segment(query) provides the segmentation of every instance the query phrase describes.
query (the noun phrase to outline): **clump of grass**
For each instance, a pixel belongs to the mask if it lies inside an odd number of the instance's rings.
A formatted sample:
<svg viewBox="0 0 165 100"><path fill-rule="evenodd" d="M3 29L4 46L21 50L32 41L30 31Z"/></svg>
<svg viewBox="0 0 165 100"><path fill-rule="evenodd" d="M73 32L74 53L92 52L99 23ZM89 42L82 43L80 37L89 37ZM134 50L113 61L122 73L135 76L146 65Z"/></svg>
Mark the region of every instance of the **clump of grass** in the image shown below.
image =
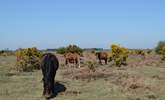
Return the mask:
<svg viewBox="0 0 165 100"><path fill-rule="evenodd" d="M96 65L97 63L89 61L87 63L88 68L93 72L97 71L96 70L97 65L96 67Z"/></svg>

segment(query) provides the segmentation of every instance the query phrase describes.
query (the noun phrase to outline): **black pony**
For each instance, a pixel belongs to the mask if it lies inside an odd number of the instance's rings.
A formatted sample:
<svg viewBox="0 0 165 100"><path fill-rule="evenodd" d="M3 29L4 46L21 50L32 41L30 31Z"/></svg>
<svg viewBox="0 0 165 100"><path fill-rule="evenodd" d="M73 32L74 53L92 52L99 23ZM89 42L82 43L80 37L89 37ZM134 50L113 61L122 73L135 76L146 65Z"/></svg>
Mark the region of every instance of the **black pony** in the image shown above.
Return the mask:
<svg viewBox="0 0 165 100"><path fill-rule="evenodd" d="M44 88L43 92L43 96L45 96L47 98L51 97L54 93L54 80L56 73L57 70L59 66L59 62L56 56L50 53L45 53L47 54L44 54L41 60L41 66L43 77L43 88Z"/></svg>

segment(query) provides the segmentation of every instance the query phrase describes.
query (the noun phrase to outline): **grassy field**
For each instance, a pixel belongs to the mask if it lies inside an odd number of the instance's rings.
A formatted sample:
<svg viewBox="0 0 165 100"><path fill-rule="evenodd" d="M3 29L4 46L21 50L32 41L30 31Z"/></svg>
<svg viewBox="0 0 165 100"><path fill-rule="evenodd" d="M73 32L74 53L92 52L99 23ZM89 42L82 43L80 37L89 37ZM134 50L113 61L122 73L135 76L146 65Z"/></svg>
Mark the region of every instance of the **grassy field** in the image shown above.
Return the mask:
<svg viewBox="0 0 165 100"><path fill-rule="evenodd" d="M85 64L81 69L73 68L68 68L65 66L60 66L56 76L56 82L55 88L57 93L53 100L165 100L165 68L164 63L160 64L149 59L152 57L145 58L149 60L144 61L137 58L134 62L130 56L129 61L129 66L123 66L120 68L110 65L112 64L104 65L97 65L96 71L92 72ZM11 69L15 64L15 57L13 56L2 57L1 55L0 60L0 100L45 100L42 96L42 83L41 81L42 77L41 70L30 72L16 72Z"/></svg>

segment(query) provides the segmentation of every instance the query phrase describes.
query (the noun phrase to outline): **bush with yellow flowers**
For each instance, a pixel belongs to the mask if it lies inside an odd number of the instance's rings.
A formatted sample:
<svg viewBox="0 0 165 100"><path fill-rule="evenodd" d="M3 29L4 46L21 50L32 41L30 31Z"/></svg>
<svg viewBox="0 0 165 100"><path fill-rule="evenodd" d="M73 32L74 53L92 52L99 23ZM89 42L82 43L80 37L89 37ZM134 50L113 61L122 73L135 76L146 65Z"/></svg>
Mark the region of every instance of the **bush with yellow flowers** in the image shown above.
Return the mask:
<svg viewBox="0 0 165 100"><path fill-rule="evenodd" d="M35 69L40 69L39 63L40 61L40 57L41 59L42 54L37 48L33 47L34 48L30 48L20 49L16 50L16 58L17 56L16 67L15 65L16 70L21 71L31 71Z"/></svg>
<svg viewBox="0 0 165 100"><path fill-rule="evenodd" d="M109 62L113 60L112 54L111 50L109 53L108 51L108 60Z"/></svg>
<svg viewBox="0 0 165 100"><path fill-rule="evenodd" d="M160 50L160 55L162 56L162 60L165 60L165 46L162 46Z"/></svg>
<svg viewBox="0 0 165 100"><path fill-rule="evenodd" d="M123 63L124 66L126 63L127 57L128 59L129 50L127 48L121 47L121 46L116 44L112 44L111 46L112 54L112 60L114 61L115 65L120 67Z"/></svg>

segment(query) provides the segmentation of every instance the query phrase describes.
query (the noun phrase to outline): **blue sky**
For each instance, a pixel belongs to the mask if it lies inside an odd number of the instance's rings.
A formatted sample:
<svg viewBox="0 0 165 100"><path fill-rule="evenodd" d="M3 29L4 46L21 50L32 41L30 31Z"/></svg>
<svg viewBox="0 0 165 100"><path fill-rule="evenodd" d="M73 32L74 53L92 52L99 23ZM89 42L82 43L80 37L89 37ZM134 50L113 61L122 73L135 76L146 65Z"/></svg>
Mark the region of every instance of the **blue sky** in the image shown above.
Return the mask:
<svg viewBox="0 0 165 100"><path fill-rule="evenodd" d="M118 43L126 47L131 48L154 48L159 40L165 40L165 0L0 0L0 49L8 48L12 49L36 46L37 47L42 49L47 48L55 48L68 45L69 44L76 44L83 48L86 47L96 47L109 48L111 43Z"/></svg>

